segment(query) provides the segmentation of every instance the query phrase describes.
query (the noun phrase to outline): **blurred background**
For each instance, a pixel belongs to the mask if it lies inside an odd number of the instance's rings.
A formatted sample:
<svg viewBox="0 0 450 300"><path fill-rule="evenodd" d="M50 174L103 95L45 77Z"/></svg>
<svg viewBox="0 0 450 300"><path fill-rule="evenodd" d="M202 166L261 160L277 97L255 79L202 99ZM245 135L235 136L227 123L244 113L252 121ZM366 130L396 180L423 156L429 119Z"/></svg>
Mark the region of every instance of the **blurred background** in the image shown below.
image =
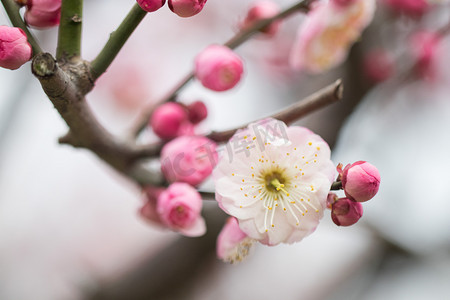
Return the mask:
<svg viewBox="0 0 450 300"><path fill-rule="evenodd" d="M31 74L29 62L16 71L0 70L0 300L189 299L260 299L308 300L313 299L448 299L450 292L450 197L446 188L450 181L450 51L449 38L444 35L433 61L433 75L428 77L415 72L409 44L410 36L420 30L438 30L450 23L450 5L444 3L432 7L420 16L400 14L379 3L374 21L351 50L346 63L324 74L312 75L292 71L288 64L288 55L304 16L297 14L284 21L280 33L271 39L257 36L236 50L245 60L246 73L242 82L233 90L221 93L208 91L195 81L181 93L180 100L186 104L200 99L208 105L209 118L197 129L199 133L235 127L271 114L340 78L344 78L344 100L312 114L297 123L318 132L333 148L333 162L346 164L365 159L379 168L382 180L379 194L366 205L363 219L353 227L339 228L332 223L328 211L315 233L300 243L273 247L259 245L246 261L238 265L224 264L215 257L215 240L225 218L214 201L204 201L208 232L204 237L188 239L148 224L138 216L137 210L143 204L139 189L88 152L57 144L57 139L68 130ZM124 133L143 107L159 100L192 69L194 55L211 43L223 43L233 35L252 1L248 0L208 1L201 14L189 19L182 19L173 14L166 6L145 18L106 74L101 77L88 99L95 112L106 127L116 134ZM84 10L83 57L92 60L133 4L133 0L86 0ZM376 83L367 74L366 57L372 50L383 49L392 57L393 74L383 82ZM55 53L57 29L34 31L46 52ZM294 0L274 0L285 8ZM9 24L2 9L0 24ZM207 182L205 189L213 189Z"/></svg>

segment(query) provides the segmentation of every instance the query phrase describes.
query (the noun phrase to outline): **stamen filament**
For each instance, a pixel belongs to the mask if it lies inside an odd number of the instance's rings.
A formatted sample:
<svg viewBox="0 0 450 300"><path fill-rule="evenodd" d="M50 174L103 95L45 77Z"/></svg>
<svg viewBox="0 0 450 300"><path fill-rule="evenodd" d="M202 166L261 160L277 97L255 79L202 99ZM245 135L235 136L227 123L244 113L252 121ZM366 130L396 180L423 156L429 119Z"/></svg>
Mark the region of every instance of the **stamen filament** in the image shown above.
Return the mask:
<svg viewBox="0 0 450 300"><path fill-rule="evenodd" d="M289 195L289 194L286 190L285 188L284 190L285 185L281 183L280 182L276 177L275 179L274 179L269 183L274 187L275 187L277 191L281 191L280 190L284 192L288 197Z"/></svg>

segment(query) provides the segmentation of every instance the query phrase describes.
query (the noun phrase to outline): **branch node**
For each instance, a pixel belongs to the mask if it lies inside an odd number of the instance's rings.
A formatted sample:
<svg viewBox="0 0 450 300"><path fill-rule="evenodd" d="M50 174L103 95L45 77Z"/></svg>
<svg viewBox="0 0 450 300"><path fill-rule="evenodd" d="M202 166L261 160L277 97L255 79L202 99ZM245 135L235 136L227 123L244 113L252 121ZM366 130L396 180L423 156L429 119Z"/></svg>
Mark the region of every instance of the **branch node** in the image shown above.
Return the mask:
<svg viewBox="0 0 450 300"><path fill-rule="evenodd" d="M77 147L81 147L81 145L76 139L72 133L71 131L70 131L65 134L66 135L61 136L58 140L59 144L63 144L70 145L77 148Z"/></svg>
<svg viewBox="0 0 450 300"><path fill-rule="evenodd" d="M35 56L32 62L32 73L39 78L51 76L55 74L57 67L57 63L56 61L51 54L47 53L42 53Z"/></svg>
<svg viewBox="0 0 450 300"><path fill-rule="evenodd" d="M70 19L75 23L81 23L82 21L82 19L80 15L76 14Z"/></svg>

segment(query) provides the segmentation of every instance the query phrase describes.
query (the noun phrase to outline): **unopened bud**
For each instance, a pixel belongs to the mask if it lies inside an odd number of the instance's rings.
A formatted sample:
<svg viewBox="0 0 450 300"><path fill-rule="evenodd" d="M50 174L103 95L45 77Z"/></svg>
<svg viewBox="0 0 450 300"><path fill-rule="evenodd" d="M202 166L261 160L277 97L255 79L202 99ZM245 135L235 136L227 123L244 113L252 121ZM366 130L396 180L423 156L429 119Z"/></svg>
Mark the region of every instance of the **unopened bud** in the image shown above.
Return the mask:
<svg viewBox="0 0 450 300"><path fill-rule="evenodd" d="M187 114L186 110L179 104L170 102L161 105L153 112L150 124L155 134L159 137L163 139L171 139L181 135L182 128L188 120Z"/></svg>
<svg viewBox="0 0 450 300"><path fill-rule="evenodd" d="M394 61L390 54L386 51L382 49L378 49L370 52L364 57L364 63L363 65L366 76L373 82L381 82L386 80L392 76L394 72Z"/></svg>
<svg viewBox="0 0 450 300"><path fill-rule="evenodd" d="M244 29L248 27L261 20L273 17L279 13L280 9L279 5L272 1L267 0L263 0L254 3L249 9L246 17L240 26ZM280 21L274 21L260 31L269 35L274 35L279 29L280 25Z"/></svg>
<svg viewBox="0 0 450 300"><path fill-rule="evenodd" d="M189 184L177 182L172 184L165 190L159 194L157 202L157 211L162 223L169 228L187 236L202 236L206 231L205 222L201 215L202 203L201 196L198 191Z"/></svg>
<svg viewBox="0 0 450 300"><path fill-rule="evenodd" d="M30 45L27 41L27 37L25 33L22 29L14 27L4 26L0 26L0 67L1 67L13 70L17 69L25 63L31 59L32 49Z"/></svg>
<svg viewBox="0 0 450 300"><path fill-rule="evenodd" d="M138 5L145 11L149 12L153 12L157 10L163 6L165 4L166 0L137 0Z"/></svg>
<svg viewBox="0 0 450 300"><path fill-rule="evenodd" d="M188 117L190 122L194 124L197 124L204 120L207 117L208 113L206 105L201 101L197 101L192 103L187 106L188 112Z"/></svg>
<svg viewBox="0 0 450 300"><path fill-rule="evenodd" d="M195 15L199 13L203 8L207 1L208 0L168 0L168 5L171 11L181 17L190 17Z"/></svg>
<svg viewBox="0 0 450 300"><path fill-rule="evenodd" d="M349 165L344 168L342 178L342 183L344 191L347 197L355 201L359 202L363 202L369 200L375 196L378 191L380 182L380 175L376 167L365 161L359 161Z"/></svg>
<svg viewBox="0 0 450 300"><path fill-rule="evenodd" d="M354 224L362 217L363 211L362 204L351 200L346 198L342 198L337 201L332 205L332 209L331 216L334 223L339 226L349 226Z"/></svg>
<svg viewBox="0 0 450 300"><path fill-rule="evenodd" d="M30 1L27 1L27 9L24 16L26 23L31 26L38 28L42 28L51 27L58 25L60 21L61 0L34 0Z"/></svg>
<svg viewBox="0 0 450 300"><path fill-rule="evenodd" d="M195 75L205 87L215 91L223 91L231 89L240 81L243 71L243 63L240 57L227 47L219 45L211 45L198 54L195 60Z"/></svg>

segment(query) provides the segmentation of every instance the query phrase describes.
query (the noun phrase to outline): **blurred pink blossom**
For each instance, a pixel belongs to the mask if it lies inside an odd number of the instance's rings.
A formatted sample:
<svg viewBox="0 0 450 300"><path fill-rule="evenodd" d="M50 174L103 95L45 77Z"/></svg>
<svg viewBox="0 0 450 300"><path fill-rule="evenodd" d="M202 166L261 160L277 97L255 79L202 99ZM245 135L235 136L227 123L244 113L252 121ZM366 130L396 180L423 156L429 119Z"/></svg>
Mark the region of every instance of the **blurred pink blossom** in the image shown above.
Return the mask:
<svg viewBox="0 0 450 300"><path fill-rule="evenodd" d="M375 8L375 0L358 0L350 5L344 7L322 2L317 3L308 15L306 20L300 26L297 38L291 51L290 58L290 65L296 69L303 70L313 73L320 73L338 65L346 59L349 50L353 43L358 39L365 28L373 19Z"/></svg>
<svg viewBox="0 0 450 300"><path fill-rule="evenodd" d="M436 68L437 52L440 45L441 40L441 36L437 33L432 31L424 31L416 31L410 38L410 49L415 65L416 71L422 78L433 79L436 77Z"/></svg>

